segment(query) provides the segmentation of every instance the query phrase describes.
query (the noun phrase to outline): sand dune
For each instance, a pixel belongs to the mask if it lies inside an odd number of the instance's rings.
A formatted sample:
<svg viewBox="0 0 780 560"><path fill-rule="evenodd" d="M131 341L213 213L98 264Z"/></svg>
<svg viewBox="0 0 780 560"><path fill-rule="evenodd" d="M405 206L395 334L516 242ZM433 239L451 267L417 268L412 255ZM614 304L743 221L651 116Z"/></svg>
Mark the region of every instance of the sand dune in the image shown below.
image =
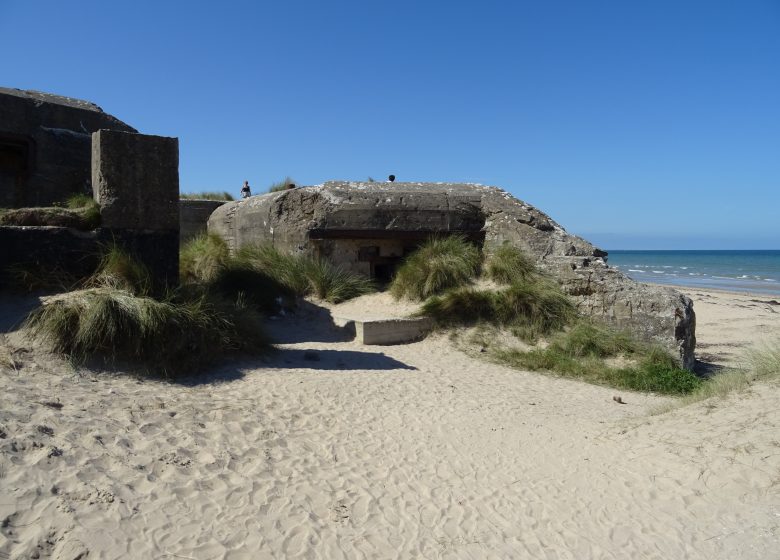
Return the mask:
<svg viewBox="0 0 780 560"><path fill-rule="evenodd" d="M780 550L780 391L766 385L724 401L702 403L656 417L647 412L666 398L622 392L625 406L613 401L615 390L514 370L466 357L443 335L405 346L365 347L342 339L320 311L272 322L282 346L265 360L230 364L205 377L174 385L78 371L35 350L14 352L17 368L5 367L0 374L0 558L555 558L779 558ZM749 343L750 316L737 320L743 297L717 294L697 305L700 338L727 363L732 341ZM756 308L753 315L763 331L780 332L780 314ZM13 333L6 345L25 348L25 342ZM731 322L709 316L716 310L736 319Z"/></svg>

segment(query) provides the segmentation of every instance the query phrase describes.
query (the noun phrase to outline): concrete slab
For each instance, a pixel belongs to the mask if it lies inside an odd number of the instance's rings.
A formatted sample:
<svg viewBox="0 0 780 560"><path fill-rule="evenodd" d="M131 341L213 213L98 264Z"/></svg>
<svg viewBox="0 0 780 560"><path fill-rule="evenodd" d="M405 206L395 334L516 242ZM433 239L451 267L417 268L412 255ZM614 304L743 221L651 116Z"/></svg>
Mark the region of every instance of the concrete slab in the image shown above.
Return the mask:
<svg viewBox="0 0 780 560"><path fill-rule="evenodd" d="M427 317L360 320L334 317L334 321L337 325L344 326L354 323L355 335L355 340L365 345L387 345L408 343L424 338L433 327L433 321Z"/></svg>

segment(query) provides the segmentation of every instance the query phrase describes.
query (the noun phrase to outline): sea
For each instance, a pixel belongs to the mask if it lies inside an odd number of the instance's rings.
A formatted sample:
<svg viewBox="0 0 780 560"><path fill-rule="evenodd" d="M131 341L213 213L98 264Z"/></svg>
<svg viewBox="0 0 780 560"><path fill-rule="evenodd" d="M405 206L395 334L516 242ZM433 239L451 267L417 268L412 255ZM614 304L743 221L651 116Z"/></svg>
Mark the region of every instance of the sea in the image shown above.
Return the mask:
<svg viewBox="0 0 780 560"><path fill-rule="evenodd" d="M697 288L709 288L780 296L780 250L616 250L609 251L608 264L620 270L637 281Z"/></svg>

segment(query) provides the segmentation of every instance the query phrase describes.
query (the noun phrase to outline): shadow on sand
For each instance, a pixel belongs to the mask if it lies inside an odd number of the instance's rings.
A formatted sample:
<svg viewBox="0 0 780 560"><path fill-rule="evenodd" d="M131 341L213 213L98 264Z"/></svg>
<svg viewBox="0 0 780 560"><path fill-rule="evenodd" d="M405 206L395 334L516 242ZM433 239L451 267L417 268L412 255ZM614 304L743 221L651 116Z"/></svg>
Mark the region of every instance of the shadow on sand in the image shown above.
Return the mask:
<svg viewBox="0 0 780 560"><path fill-rule="evenodd" d="M40 299L37 295L5 293L0 295L0 333L8 333L18 329L32 310L41 305Z"/></svg>
<svg viewBox="0 0 780 560"><path fill-rule="evenodd" d="M382 353L367 352L348 350L315 350L293 349L280 349L273 353L270 360L261 366L265 368L332 370L341 370L345 371L354 370L416 370L417 368L406 364Z"/></svg>
<svg viewBox="0 0 780 560"><path fill-rule="evenodd" d="M267 334L274 344L292 344L304 342L346 342L354 339L355 335L354 323L343 327L336 325L329 310L315 305L306 301L301 301L293 313L286 316L269 319L266 323Z"/></svg>
<svg viewBox="0 0 780 560"><path fill-rule="evenodd" d="M697 359L694 366L694 373L700 377L708 379L718 374L723 372L726 368L724 366L714 363L706 361L702 361Z"/></svg>

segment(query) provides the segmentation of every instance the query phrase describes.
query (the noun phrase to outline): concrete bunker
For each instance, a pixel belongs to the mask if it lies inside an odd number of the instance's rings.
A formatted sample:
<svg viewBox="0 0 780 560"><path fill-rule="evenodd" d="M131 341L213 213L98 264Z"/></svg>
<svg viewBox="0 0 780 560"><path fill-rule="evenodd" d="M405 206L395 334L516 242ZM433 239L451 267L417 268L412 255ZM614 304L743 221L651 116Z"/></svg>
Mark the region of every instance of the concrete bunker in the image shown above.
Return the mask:
<svg viewBox="0 0 780 560"><path fill-rule="evenodd" d="M567 231L544 213L497 187L458 183L374 183L331 181L321 185L262 195L224 204L215 210L209 218L208 231L222 236L232 251L253 243L269 244L283 251L323 257L333 263L381 281L389 279L400 260L422 241L433 235L463 235L487 249L509 243L535 259L539 267L557 281L582 313L631 331L643 339L660 343L678 356L683 367L690 369L694 367L695 319L692 300L672 289L637 283L606 264L607 253Z"/></svg>
<svg viewBox="0 0 780 560"><path fill-rule="evenodd" d="M40 208L61 205L73 194L91 195L100 206L101 227L80 229L50 223L33 225L10 222L0 227L0 285L12 278L14 269L30 269L40 273L56 270L76 278L87 276L94 271L99 255L107 245L116 244L145 264L152 274L156 287L160 289L178 282L179 215L178 140L142 134L89 102L40 92L0 88L0 208Z"/></svg>
<svg viewBox="0 0 780 560"><path fill-rule="evenodd" d="M459 235L481 248L484 242L484 232L453 232L441 231L423 232L407 231L375 232L330 230L326 232L312 231L310 237L313 254L345 268L357 272L374 280L381 285L391 282L397 268L408 255L412 253L427 240L435 236Z"/></svg>
<svg viewBox="0 0 780 560"><path fill-rule="evenodd" d="M27 187L27 179L30 173L34 171L34 143L31 137L24 135L5 133L0 133L0 207L15 207L18 201L24 199L24 191Z"/></svg>

